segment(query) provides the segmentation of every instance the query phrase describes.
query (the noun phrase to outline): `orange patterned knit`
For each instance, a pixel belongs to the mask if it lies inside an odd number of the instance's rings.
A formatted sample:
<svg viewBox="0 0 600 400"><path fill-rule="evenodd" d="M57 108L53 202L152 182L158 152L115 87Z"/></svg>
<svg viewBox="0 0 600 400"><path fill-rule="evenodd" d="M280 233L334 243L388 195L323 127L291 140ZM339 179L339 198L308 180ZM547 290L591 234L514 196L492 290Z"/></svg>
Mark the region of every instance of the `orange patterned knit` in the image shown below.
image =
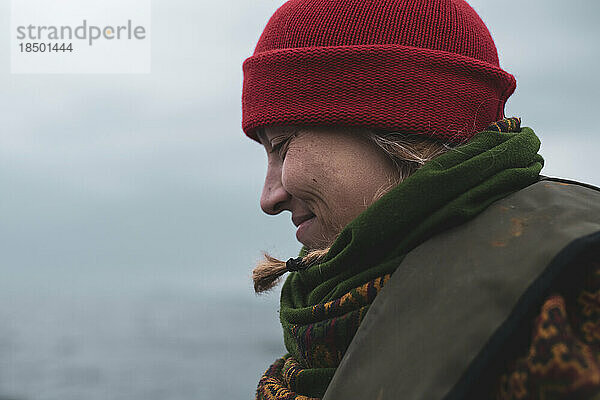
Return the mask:
<svg viewBox="0 0 600 400"><path fill-rule="evenodd" d="M494 397L499 400L562 399L575 399L590 398L600 392L600 253L596 252L579 261L588 272L578 294L557 293L549 296L542 305L540 313L533 323L532 337L527 350L522 353L520 357L508 364L499 380Z"/></svg>

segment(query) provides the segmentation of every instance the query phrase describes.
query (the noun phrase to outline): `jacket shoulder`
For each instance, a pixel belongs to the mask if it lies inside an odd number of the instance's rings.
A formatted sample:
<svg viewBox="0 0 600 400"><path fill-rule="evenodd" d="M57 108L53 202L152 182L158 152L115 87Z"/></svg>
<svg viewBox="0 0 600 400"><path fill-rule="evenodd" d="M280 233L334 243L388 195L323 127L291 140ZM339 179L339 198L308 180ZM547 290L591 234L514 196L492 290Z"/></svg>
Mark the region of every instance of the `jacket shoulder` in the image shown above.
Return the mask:
<svg viewBox="0 0 600 400"><path fill-rule="evenodd" d="M362 398L393 399L401 392L406 399L464 399L483 377L483 373L501 357L507 343L524 323L532 319L544 298L563 278L570 261L591 246L600 246L600 190L576 182L543 178L536 183L495 202L471 221L438 234L408 253L386 285L375 299L344 356L325 394L324 400L347 398Z"/></svg>

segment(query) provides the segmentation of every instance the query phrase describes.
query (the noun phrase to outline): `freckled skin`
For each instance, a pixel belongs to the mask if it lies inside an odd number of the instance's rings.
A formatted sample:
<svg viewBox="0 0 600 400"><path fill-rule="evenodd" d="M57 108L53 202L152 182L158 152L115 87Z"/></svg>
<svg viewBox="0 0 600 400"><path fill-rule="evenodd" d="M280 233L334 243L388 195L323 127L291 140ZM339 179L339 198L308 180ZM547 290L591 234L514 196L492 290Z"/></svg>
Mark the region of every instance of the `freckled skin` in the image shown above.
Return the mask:
<svg viewBox="0 0 600 400"><path fill-rule="evenodd" d="M264 213L274 215L286 210L291 212L293 217L314 216L314 220L306 224L305 228L298 231L297 239L309 248L322 248L330 245L342 228L368 207L376 193L396 176L396 171L391 162L383 152L363 137L340 129L326 128L311 128L301 129L293 135L289 127L267 127L260 139L268 155L268 163L266 176L260 203ZM288 138L286 155L280 155L277 151L271 152L273 146L283 139Z"/></svg>

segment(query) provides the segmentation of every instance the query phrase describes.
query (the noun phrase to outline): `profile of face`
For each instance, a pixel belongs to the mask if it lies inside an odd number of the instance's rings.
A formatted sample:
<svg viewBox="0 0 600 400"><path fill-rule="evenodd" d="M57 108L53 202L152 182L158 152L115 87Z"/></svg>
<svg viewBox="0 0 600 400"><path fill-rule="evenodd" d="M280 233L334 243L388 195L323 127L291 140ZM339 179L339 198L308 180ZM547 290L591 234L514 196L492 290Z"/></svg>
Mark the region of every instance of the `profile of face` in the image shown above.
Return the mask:
<svg viewBox="0 0 600 400"><path fill-rule="evenodd" d="M329 128L305 128L290 126L271 126L265 128L258 136L267 153L268 160L266 177L260 201L261 208L266 214L275 215L285 210L290 211L293 224L297 227L296 239L310 249L324 248L330 245L342 229L370 205L375 197L388 187L395 181L397 174L395 167L387 155L366 137L348 130Z"/></svg>

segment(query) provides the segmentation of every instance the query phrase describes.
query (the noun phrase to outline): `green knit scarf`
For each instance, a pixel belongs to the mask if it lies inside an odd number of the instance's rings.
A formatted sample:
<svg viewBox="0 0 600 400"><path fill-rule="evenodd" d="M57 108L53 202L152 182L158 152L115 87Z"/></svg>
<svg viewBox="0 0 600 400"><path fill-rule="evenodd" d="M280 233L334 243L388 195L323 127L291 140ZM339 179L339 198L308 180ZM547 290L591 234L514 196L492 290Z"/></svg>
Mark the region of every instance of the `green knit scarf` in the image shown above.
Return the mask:
<svg viewBox="0 0 600 400"><path fill-rule="evenodd" d="M541 143L531 128L520 128L520 118L511 118L500 121L474 136L470 141L433 159L369 207L345 227L322 260L304 270L290 273L282 288L280 317L284 333L284 341L288 354L277 360L261 378L257 391L256 399L296 400L322 397L370 304L408 252L435 234L473 218L492 203L537 181L544 159L537 153Z"/></svg>

